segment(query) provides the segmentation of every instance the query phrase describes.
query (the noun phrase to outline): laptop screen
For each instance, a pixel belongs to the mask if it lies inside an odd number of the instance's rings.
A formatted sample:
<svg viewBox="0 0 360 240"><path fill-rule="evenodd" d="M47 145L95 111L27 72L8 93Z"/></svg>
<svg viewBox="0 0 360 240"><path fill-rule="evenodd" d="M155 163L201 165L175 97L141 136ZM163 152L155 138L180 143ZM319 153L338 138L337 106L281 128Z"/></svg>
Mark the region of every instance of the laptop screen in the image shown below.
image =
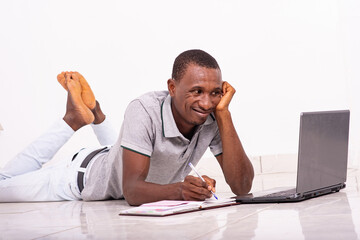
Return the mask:
<svg viewBox="0 0 360 240"><path fill-rule="evenodd" d="M301 114L298 161L297 187L296 188L297 193L303 193L335 185L346 181L348 154L349 124L350 113L347 109L342 111L310 112Z"/></svg>

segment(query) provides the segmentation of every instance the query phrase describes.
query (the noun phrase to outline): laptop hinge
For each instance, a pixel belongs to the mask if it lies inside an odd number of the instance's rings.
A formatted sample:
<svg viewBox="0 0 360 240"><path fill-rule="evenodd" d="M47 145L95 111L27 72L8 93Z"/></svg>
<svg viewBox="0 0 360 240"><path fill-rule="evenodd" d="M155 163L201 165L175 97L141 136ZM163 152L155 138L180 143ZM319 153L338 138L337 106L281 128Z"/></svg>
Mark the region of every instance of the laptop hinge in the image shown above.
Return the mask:
<svg viewBox="0 0 360 240"><path fill-rule="evenodd" d="M305 198L307 199L308 198L315 197L323 195L334 192L337 192L342 189L346 187L346 185L345 183L342 183L338 184L331 186L319 189L306 192L302 193L304 194L299 194L301 195Z"/></svg>

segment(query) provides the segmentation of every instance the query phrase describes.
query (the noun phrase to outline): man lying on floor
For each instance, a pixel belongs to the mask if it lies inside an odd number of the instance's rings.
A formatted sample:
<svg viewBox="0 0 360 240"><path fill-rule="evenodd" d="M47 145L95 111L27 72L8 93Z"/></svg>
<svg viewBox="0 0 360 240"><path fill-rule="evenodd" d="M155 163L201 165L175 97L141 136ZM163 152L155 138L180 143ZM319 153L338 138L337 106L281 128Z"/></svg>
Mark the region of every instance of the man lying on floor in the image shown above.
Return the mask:
<svg viewBox="0 0 360 240"><path fill-rule="evenodd" d="M113 131L89 85L82 75L76 72L64 72L58 75L58 80L68 93L66 112L63 118L9 162L0 172L0 202L87 200L125 199L131 206L161 200L204 200L212 196L211 191L215 192L215 180L203 175L204 183L200 178L188 175L191 171L189 163L196 165L208 147L216 157L222 169L226 181L235 195L245 194L250 191L254 174L252 165L245 152L236 131L228 107L236 90L228 83L222 80L221 71L217 62L212 56L201 50L189 50L180 54L175 60L173 67L172 78L167 81L168 91L150 92L135 99L127 106L119 137ZM42 168L43 164L51 160L56 153L71 137L79 128L90 124L103 148L84 148L70 158L52 166Z"/></svg>

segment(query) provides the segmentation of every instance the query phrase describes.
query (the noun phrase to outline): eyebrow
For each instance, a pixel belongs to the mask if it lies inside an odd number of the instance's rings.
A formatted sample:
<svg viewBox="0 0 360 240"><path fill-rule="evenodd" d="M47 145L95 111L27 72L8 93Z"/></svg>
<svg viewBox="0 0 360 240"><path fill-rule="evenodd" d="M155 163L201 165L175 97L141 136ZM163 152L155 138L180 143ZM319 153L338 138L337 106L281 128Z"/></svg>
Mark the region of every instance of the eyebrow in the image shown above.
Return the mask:
<svg viewBox="0 0 360 240"><path fill-rule="evenodd" d="M202 90L206 88L199 86L194 86L190 88L190 92L192 90L198 89L201 89ZM219 87L217 87L211 90L212 91L221 91L223 90Z"/></svg>

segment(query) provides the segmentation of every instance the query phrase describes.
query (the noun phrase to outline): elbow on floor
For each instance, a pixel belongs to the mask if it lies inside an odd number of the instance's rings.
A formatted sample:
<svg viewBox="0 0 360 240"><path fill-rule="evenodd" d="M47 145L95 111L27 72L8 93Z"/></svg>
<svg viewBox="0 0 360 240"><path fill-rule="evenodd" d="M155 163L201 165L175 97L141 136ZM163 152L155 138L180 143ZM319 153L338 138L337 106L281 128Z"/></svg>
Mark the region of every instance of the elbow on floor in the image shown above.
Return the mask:
<svg viewBox="0 0 360 240"><path fill-rule="evenodd" d="M238 196L240 195L244 195L249 193L252 187L252 180L254 179L248 179L246 180L237 180L232 182L234 183L228 183L233 193Z"/></svg>

